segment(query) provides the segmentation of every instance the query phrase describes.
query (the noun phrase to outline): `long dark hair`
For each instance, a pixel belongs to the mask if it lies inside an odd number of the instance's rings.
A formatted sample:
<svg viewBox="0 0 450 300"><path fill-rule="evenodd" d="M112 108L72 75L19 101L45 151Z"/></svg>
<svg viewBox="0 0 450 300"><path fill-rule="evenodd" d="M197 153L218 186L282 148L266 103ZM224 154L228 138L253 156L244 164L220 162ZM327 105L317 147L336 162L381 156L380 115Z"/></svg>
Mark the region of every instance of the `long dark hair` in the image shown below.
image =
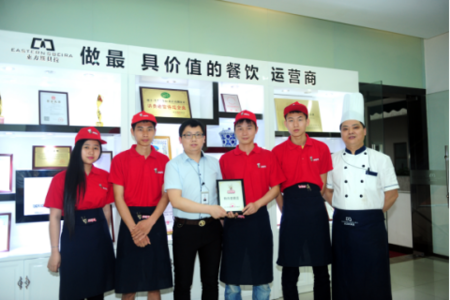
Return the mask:
<svg viewBox="0 0 450 300"><path fill-rule="evenodd" d="M84 164L81 154L83 146L87 139L77 141L71 155L69 163L66 173L64 188L64 200L63 204L64 214L64 224L68 227L70 236L73 235L75 228L75 204L84 197L86 188L86 178ZM102 148L99 141L100 149L100 157L102 153Z"/></svg>

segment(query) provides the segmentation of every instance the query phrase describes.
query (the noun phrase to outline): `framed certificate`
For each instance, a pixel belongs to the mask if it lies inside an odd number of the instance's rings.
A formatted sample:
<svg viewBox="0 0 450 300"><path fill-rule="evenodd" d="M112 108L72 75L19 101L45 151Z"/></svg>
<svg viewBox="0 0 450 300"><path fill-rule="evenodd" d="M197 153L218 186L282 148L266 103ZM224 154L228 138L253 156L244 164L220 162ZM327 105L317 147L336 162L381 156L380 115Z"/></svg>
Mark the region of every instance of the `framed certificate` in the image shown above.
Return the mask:
<svg viewBox="0 0 450 300"><path fill-rule="evenodd" d="M71 146L33 146L33 160L32 169L56 169L67 168L70 159L71 151Z"/></svg>
<svg viewBox="0 0 450 300"><path fill-rule="evenodd" d="M168 136L155 136L152 142L152 146L159 152L169 157L170 160L172 158L171 154L171 150L170 137Z"/></svg>
<svg viewBox="0 0 450 300"><path fill-rule="evenodd" d="M44 91L39 90L39 125L69 125L69 114L68 97L68 93L64 92Z"/></svg>
<svg viewBox="0 0 450 300"><path fill-rule="evenodd" d="M221 96L225 112L241 112L242 109L241 108L239 100L238 95L230 94L221 94Z"/></svg>
<svg viewBox="0 0 450 300"><path fill-rule="evenodd" d="M144 87L140 87L141 105L142 110L148 113L150 113L157 117L186 118L191 118L191 111L190 107L189 94L188 90L164 89Z"/></svg>
<svg viewBox="0 0 450 300"><path fill-rule="evenodd" d="M12 181L13 159L13 154L0 154L0 193L11 193L12 191Z"/></svg>
<svg viewBox="0 0 450 300"><path fill-rule="evenodd" d="M111 163L113 158L113 154L112 151L102 151L102 153L98 160L95 163L94 161L94 166L100 169L102 169L108 172L110 172Z"/></svg>
<svg viewBox="0 0 450 300"><path fill-rule="evenodd" d="M0 252L8 252L10 249L10 243L11 223L11 213L0 213Z"/></svg>
<svg viewBox="0 0 450 300"><path fill-rule="evenodd" d="M15 181L16 182L15 207L16 214L15 215L16 223L39 222L49 220L49 208L44 207L45 200L53 177L61 171L61 169L56 169L52 170L16 170Z"/></svg>
<svg viewBox="0 0 450 300"><path fill-rule="evenodd" d="M228 212L242 213L245 206L245 195L243 181L242 179L236 179L232 180L217 180L217 185L218 197L219 205L224 208Z"/></svg>

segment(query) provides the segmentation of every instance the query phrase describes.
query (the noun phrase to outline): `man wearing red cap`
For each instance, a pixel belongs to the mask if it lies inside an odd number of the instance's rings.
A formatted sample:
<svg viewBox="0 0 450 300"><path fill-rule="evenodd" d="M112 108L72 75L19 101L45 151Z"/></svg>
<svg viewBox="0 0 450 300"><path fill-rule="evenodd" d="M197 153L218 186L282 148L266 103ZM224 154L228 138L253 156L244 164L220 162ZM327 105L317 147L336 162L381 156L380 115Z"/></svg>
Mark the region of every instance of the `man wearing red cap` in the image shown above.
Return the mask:
<svg viewBox="0 0 450 300"><path fill-rule="evenodd" d="M252 112L245 110L237 114L234 124L236 137L240 143L237 147L221 157L220 163L223 179L243 179L246 204L242 215L234 214L230 211L224 222L223 256L221 267L220 280L226 284L225 295L225 300L241 299L239 285L253 285L253 299L264 300L269 299L271 289L269 283L273 281L273 241L268 212L266 205L280 193L279 185L285 178L273 154L269 151L263 149L253 142L258 129L255 116Z"/></svg>
<svg viewBox="0 0 450 300"><path fill-rule="evenodd" d="M330 299L330 284L327 264L331 263L331 248L328 217L322 195L324 191L324 185L328 171L332 170L332 162L330 152L327 145L319 141L310 138L305 132L309 123L307 106L296 102L284 108L285 124L290 134L289 139L272 149L287 179L281 185L281 192L276 199L282 214L280 229L278 265L282 266L282 287L284 300L299 299L297 285L299 274L299 267L306 266L312 266L314 274L314 299Z"/></svg>
<svg viewBox="0 0 450 300"><path fill-rule="evenodd" d="M168 198L164 190L164 172L168 157L156 151L151 144L156 132L156 120L154 116L144 111L133 116L131 124L131 133L135 139L137 144L115 156L112 162L109 181L114 184L115 203L122 220L120 225L117 248L116 271L116 293L122 293L122 299L134 299L136 292L148 291L148 299L160 299L160 290L172 287L172 277L166 229L163 213L168 204Z"/></svg>

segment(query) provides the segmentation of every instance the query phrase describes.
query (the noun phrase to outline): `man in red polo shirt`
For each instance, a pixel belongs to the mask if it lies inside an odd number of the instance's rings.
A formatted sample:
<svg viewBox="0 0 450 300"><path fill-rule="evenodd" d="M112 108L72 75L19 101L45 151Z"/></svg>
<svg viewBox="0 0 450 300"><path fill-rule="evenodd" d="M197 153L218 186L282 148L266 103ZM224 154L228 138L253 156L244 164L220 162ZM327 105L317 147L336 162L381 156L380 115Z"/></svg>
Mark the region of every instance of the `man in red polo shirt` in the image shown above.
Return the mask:
<svg viewBox="0 0 450 300"><path fill-rule="evenodd" d="M284 108L285 124L290 134L289 139L272 149L287 179L281 185L281 192L277 198L277 203L282 213L280 228L279 253L277 264L283 267L282 274L282 287L284 300L299 299L297 285L299 274L299 267L306 266L312 266L314 274L314 299L330 299L330 284L327 264L331 264L331 247L328 217L322 195L324 191L324 185L328 171L332 170L332 161L328 146L321 142L310 138L305 132L309 123L307 106L296 102Z"/></svg>
<svg viewBox="0 0 450 300"><path fill-rule="evenodd" d="M133 116L131 132L137 144L115 156L112 162L109 180L114 186L115 203L122 220L120 226L117 247L116 270L116 286L115 291L122 294L122 299L134 299L136 292L148 291L148 299L160 299L160 290L172 287L172 277L167 238L167 233L163 213L168 204L168 198L164 190L164 172L168 157L156 151L151 144L156 132L156 120L154 116L143 111Z"/></svg>
<svg viewBox="0 0 450 300"><path fill-rule="evenodd" d="M258 130L255 116L252 112L245 110L237 114L235 121L235 133L239 143L237 147L220 158L220 163L223 179L243 179L246 204L241 217L230 212L224 222L223 254L221 267L220 280L226 284L225 293L225 300L241 299L239 285L253 285L253 299L268 300L270 295L270 288L269 283L273 281L273 239L266 205L279 194L279 185L285 178L273 154L269 151L261 148L253 141Z"/></svg>

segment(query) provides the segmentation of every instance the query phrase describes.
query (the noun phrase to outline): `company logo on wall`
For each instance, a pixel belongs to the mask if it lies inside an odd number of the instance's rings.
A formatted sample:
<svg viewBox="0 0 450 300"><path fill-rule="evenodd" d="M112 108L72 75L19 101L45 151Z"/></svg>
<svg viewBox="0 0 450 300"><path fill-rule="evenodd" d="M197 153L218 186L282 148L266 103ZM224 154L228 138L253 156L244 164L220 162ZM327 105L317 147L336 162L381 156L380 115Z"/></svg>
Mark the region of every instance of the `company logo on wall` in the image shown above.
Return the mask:
<svg viewBox="0 0 450 300"><path fill-rule="evenodd" d="M73 58L73 55L70 53L56 52L55 48L55 44L52 39L46 39L34 37L31 42L30 49L21 48L17 47L12 47L10 52L21 54L25 54L26 59L29 60L47 62L59 63L60 59Z"/></svg>
<svg viewBox="0 0 450 300"><path fill-rule="evenodd" d="M40 48L44 48L48 51L55 51L53 40L49 39L47 39L33 38L31 45L31 48L34 49L40 50Z"/></svg>

